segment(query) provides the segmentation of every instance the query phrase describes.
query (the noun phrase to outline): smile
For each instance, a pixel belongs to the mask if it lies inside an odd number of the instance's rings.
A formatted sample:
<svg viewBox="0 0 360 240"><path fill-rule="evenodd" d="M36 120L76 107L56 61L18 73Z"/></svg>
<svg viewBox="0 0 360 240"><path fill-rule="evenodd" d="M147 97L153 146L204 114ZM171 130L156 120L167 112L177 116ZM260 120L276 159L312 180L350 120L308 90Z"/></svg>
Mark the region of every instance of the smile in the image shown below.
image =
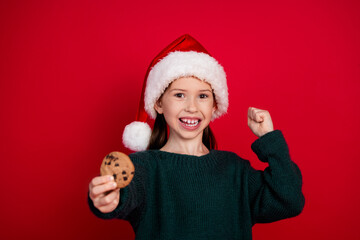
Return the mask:
<svg viewBox="0 0 360 240"><path fill-rule="evenodd" d="M178 119L186 126L189 127L195 127L199 124L200 120L201 119L193 119L182 118Z"/></svg>

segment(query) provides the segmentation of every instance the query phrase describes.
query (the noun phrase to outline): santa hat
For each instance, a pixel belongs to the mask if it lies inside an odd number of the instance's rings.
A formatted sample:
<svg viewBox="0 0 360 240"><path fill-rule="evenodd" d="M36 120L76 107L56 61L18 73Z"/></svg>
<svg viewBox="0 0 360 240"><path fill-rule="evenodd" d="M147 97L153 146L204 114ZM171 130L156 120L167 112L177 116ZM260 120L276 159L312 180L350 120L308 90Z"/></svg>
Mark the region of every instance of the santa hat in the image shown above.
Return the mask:
<svg viewBox="0 0 360 240"><path fill-rule="evenodd" d="M193 76L210 84L214 92L217 108L212 117L212 121L227 112L228 104L228 90L226 80L226 75L223 68L209 53L199 42L189 35L185 34L174 41L157 55L152 61L146 73L142 90L138 112L136 117L136 121L131 123L125 127L123 135L123 142L126 147L134 151L140 151L145 150L148 146L152 130L147 123L148 117L155 119L157 114L154 107L155 103L159 99L171 82L179 78Z"/></svg>

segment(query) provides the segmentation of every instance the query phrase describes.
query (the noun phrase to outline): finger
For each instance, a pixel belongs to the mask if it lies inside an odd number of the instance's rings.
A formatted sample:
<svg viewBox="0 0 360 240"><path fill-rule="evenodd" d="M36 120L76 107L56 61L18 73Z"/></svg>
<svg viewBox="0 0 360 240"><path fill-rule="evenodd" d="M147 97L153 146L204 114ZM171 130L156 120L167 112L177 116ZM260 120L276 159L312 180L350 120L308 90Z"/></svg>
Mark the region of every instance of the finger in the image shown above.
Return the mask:
<svg viewBox="0 0 360 240"><path fill-rule="evenodd" d="M249 107L248 110L248 119L251 119L252 121L253 117L253 113L252 115L253 107Z"/></svg>
<svg viewBox="0 0 360 240"><path fill-rule="evenodd" d="M107 183L95 186L91 189L90 190L90 197L95 198L100 195L103 194L104 194L109 191L113 190L117 188L117 184L113 181Z"/></svg>
<svg viewBox="0 0 360 240"><path fill-rule="evenodd" d="M110 194L115 194L115 198L113 199L108 199L109 203L104 205L100 205L99 202L100 201L97 201L95 207L97 207L101 212L106 213L114 211L118 205L120 201L120 189L116 189Z"/></svg>
<svg viewBox="0 0 360 240"><path fill-rule="evenodd" d="M256 108L252 108L251 110L251 114L252 118L255 122L261 123L265 121L266 117L267 119L269 115L269 112L266 110L264 110Z"/></svg>
<svg viewBox="0 0 360 240"><path fill-rule="evenodd" d="M103 175L105 176L100 176L93 178L91 182L90 183L90 187L92 187L106 183L110 181L114 181L114 177L111 175Z"/></svg>
<svg viewBox="0 0 360 240"><path fill-rule="evenodd" d="M105 205L97 208L102 212L105 213L108 213L114 211L118 205L119 202L115 200L113 202L107 205Z"/></svg>
<svg viewBox="0 0 360 240"><path fill-rule="evenodd" d="M271 119L269 111L265 110L261 110L257 113L259 113L262 120L263 121Z"/></svg>
<svg viewBox="0 0 360 240"><path fill-rule="evenodd" d="M258 118L257 113L258 112L263 110L259 109L253 107L249 107L248 112L248 117L252 120L258 122Z"/></svg>
<svg viewBox="0 0 360 240"><path fill-rule="evenodd" d="M117 204L119 201L119 193L120 189L115 189L105 196L104 196L100 198L99 199L97 203L97 207L100 207L113 204Z"/></svg>
<svg viewBox="0 0 360 240"><path fill-rule="evenodd" d="M255 116L254 118L256 122L260 123L264 121L265 116L265 112L261 110L256 112L255 111Z"/></svg>

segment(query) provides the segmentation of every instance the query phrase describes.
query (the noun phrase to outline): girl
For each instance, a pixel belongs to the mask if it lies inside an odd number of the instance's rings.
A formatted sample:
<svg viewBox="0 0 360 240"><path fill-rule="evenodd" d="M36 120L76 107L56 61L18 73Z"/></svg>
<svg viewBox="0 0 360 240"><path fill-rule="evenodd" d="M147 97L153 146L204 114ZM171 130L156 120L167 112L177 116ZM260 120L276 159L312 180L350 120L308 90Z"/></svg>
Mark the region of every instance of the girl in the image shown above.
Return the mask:
<svg viewBox="0 0 360 240"><path fill-rule="evenodd" d="M251 147L261 161L268 162L269 166L263 171L253 169L247 160L242 159L234 153L216 150L216 142L208 123L226 112L228 105L228 96L225 72L222 67L195 39L185 34L173 42L154 59L147 72L145 79L137 120L125 128L123 139L124 145L136 151L129 155L135 166L135 175L131 183L121 190L117 189L112 176L95 177L89 184L89 207L95 215L104 219L115 218L125 219L132 225L137 239L252 239L252 226L256 223L265 223L296 216L303 210L304 202L301 174L296 164L291 161L287 145L281 132L274 129L269 112L251 107L248 110L248 125L253 133L259 137ZM153 132L145 122L148 116L155 118Z"/></svg>

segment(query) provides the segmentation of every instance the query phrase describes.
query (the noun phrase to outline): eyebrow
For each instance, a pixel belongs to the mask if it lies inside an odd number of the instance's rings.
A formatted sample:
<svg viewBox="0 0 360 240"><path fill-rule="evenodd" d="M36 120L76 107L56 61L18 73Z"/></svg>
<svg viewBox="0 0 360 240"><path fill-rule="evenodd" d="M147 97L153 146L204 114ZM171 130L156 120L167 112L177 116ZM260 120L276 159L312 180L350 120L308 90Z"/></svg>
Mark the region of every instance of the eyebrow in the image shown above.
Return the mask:
<svg viewBox="0 0 360 240"><path fill-rule="evenodd" d="M172 89L169 91L182 91L186 92L188 90L182 89L181 89L175 88L177 89ZM207 91L212 93L212 90L208 89L201 89L203 90L199 90L199 92L207 92Z"/></svg>

